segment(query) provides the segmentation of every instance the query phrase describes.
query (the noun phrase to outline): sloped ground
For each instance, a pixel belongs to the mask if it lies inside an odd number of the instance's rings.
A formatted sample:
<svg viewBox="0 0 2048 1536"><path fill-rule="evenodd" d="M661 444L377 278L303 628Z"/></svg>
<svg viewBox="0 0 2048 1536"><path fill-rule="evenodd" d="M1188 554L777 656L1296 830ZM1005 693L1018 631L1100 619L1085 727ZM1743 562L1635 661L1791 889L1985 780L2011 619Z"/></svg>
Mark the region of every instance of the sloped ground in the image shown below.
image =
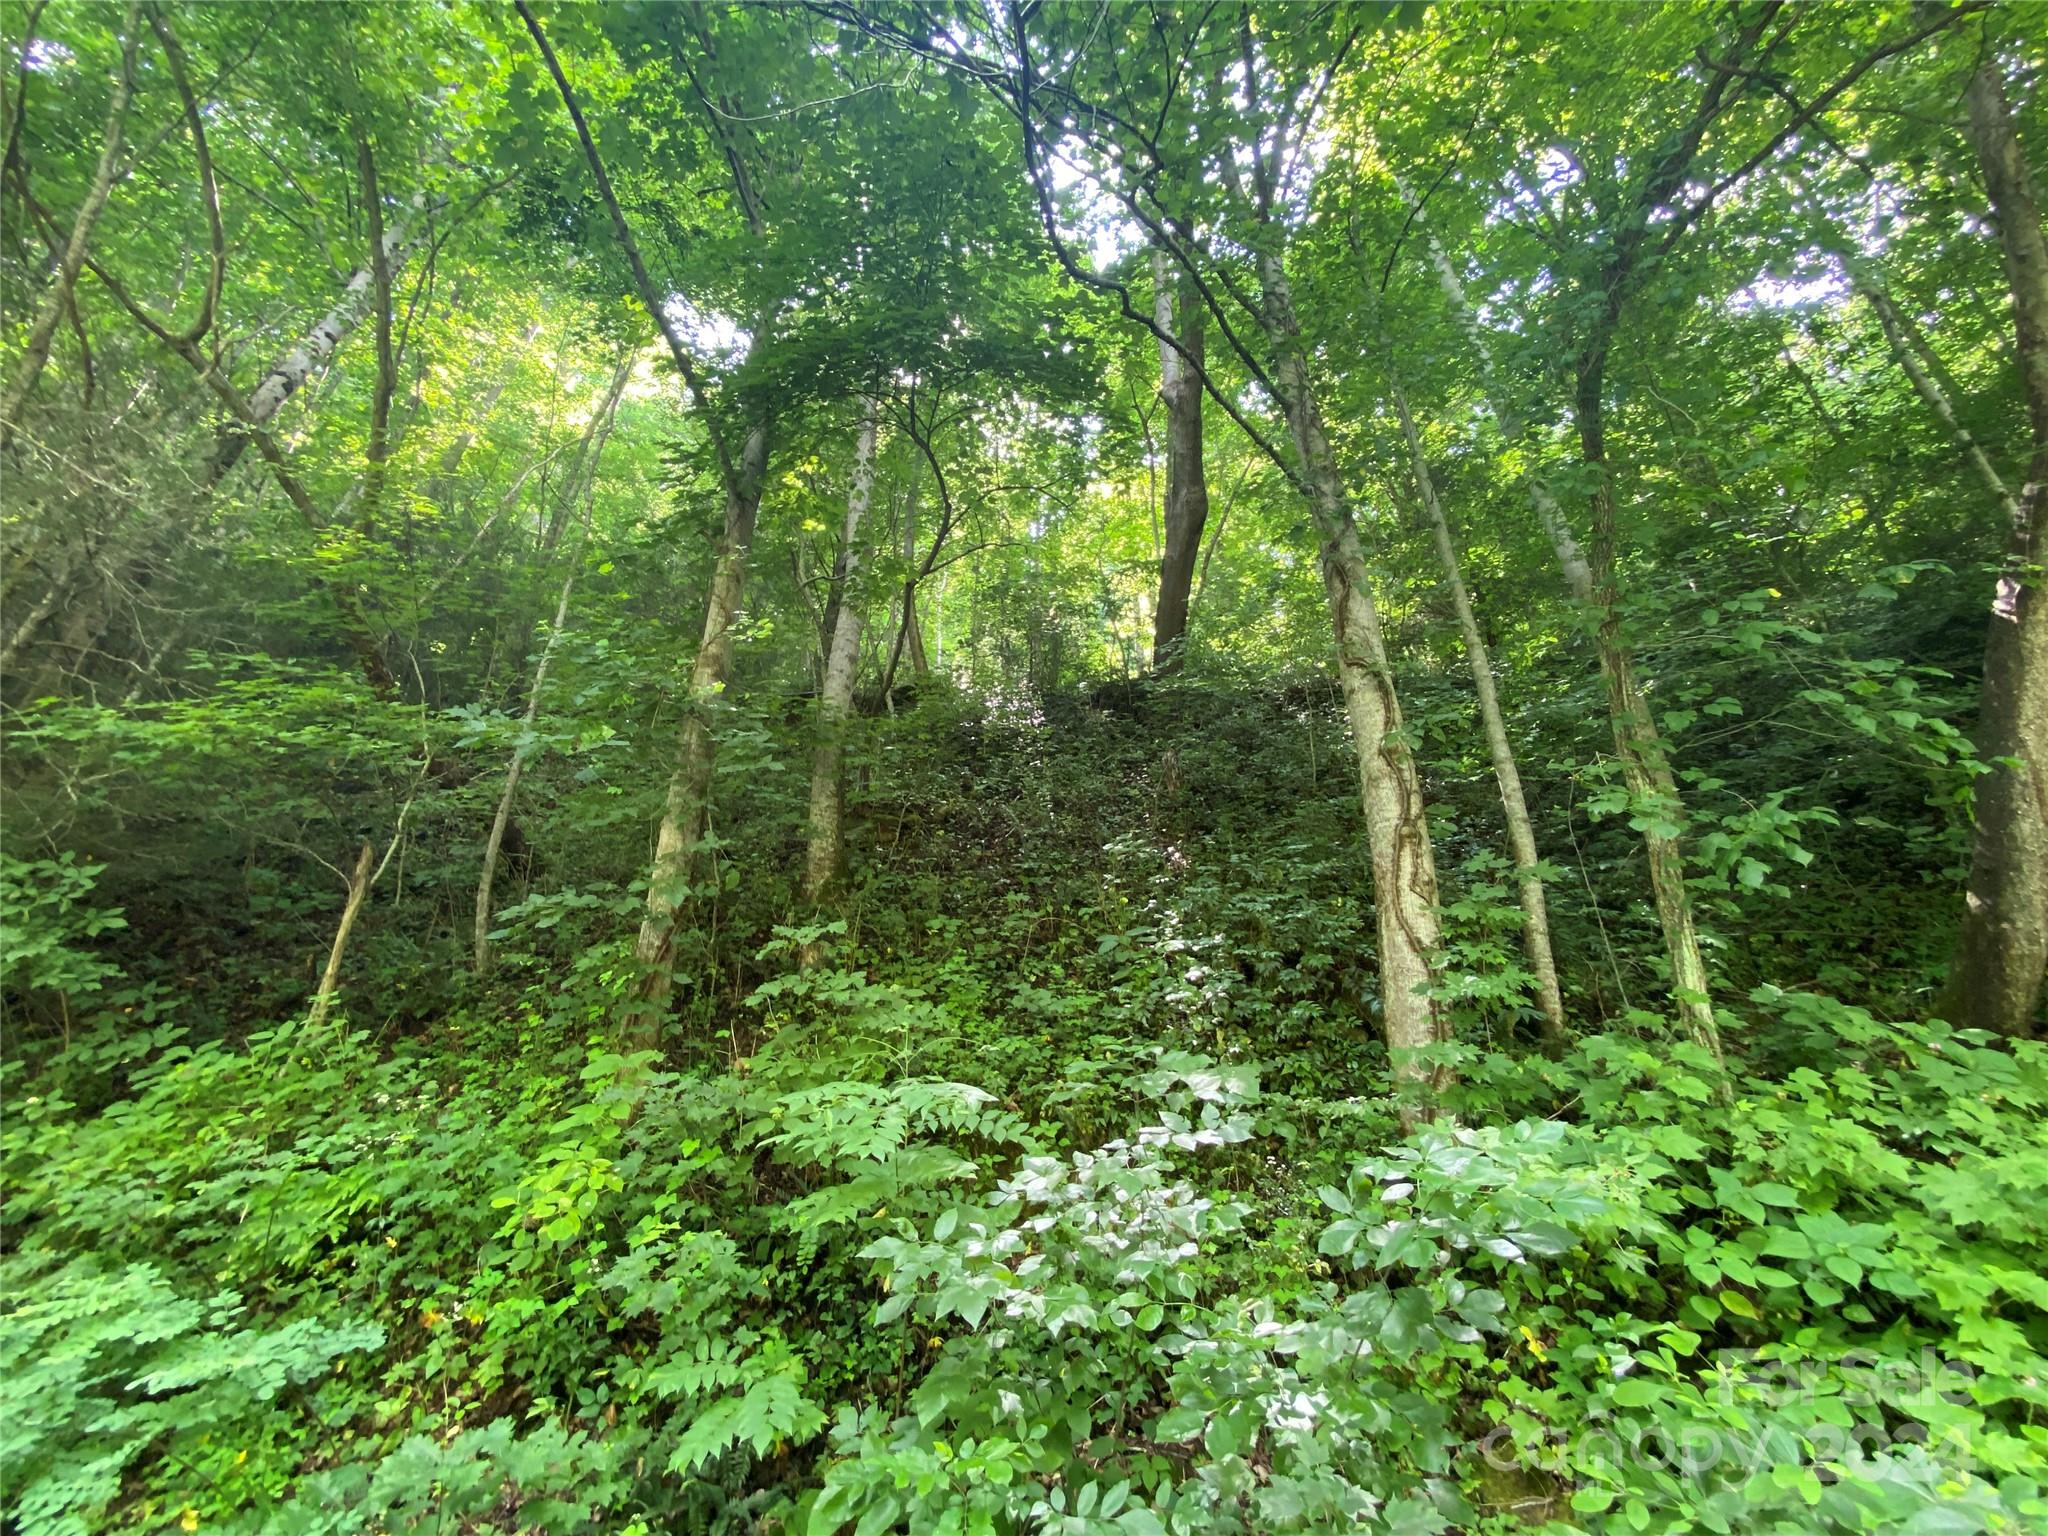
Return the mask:
<svg viewBox="0 0 2048 1536"><path fill-rule="evenodd" d="M17 1529L656 1531L1443 1531L1555 1522L1590 1530L2026 1530L2040 1526L2048 1311L2048 1057L1889 1022L1815 992L1763 988L1744 1006L1732 1108L1716 1102L1711 1069L1646 1013L1594 1018L1562 1061L1530 1053L1512 971L1512 914L1483 860L1482 802L1443 768L1462 1081L1439 1124L1401 1141L1372 1024L1374 983L1349 770L1327 701L1311 690L1242 696L1185 688L970 708L931 704L875 729L858 771L855 875L820 968L799 971L788 891L786 793L729 774L725 888L707 901L672 1060L616 1057L592 1036L621 985L619 918L535 884L497 987L382 1027L247 1029L215 1041L83 1020L68 1050L16 1067L3 1146L10 1218L0 1350L9 1503Z"/></svg>

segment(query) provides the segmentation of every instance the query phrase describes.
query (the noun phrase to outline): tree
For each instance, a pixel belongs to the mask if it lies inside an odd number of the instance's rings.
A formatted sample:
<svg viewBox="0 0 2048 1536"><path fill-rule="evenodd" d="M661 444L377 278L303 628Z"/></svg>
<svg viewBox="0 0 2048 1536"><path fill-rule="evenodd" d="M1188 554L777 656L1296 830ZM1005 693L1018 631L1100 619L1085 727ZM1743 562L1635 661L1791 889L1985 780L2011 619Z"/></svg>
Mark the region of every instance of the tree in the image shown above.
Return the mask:
<svg viewBox="0 0 2048 1536"><path fill-rule="evenodd" d="M1253 38L1249 12L1187 23L1170 34L1132 28L1107 55L1144 69L1096 78L1042 73L1037 59L1083 52L1060 28L1061 12L1039 17L1053 35L1033 35L1029 10L1014 6L966 53L947 25L916 7L902 23L827 4L823 10L882 40L965 74L993 92L1018 123L1025 172L1063 269L1080 284L1116 296L1123 316L1146 327L1199 378L1208 394L1299 488L1322 536L1319 559L1358 765L1379 921L1382 1019L1399 1074L1426 1088L1440 1082L1441 1069L1423 1058L1445 1035L1445 1023L1429 995L1438 940L1435 870L1420 782L1406 738L1364 552L1315 395L1286 268L1281 202L1320 89L1357 36L1288 39L1310 59L1301 79L1281 76ZM1293 451L1284 454L1154 317L1135 306L1124 283L1083 267L1059 225L1051 164L1084 156L1095 185L1185 272L1232 351L1277 406ZM1201 217L1218 215L1259 295L1252 302L1195 230ZM1233 193L1221 209L1160 203L1164 180L1191 198L1210 168ZM1193 138L1198 159L1168 163L1168 126ZM1241 105L1223 88L1221 58L1239 54ZM1188 62L1201 54L1218 61L1203 92L1194 91ZM1240 144L1250 148L1249 193L1235 157ZM1254 317L1258 346L1239 333L1246 311ZM1084 92L1094 86L1114 95L1093 101Z"/></svg>
<svg viewBox="0 0 2048 1536"><path fill-rule="evenodd" d="M130 0L122 25L123 43L118 77L109 99L102 152L89 189L75 216L47 293L42 302L14 378L0 402L0 452L5 450L17 426L22 409L46 364L57 327L73 307L72 290L89 247L93 227L111 192L135 73L136 55L140 40L140 4Z"/></svg>
<svg viewBox="0 0 2048 1536"><path fill-rule="evenodd" d="M863 400L848 488L844 525L832 578L825 665L820 685L809 797L808 839L803 891L811 904L819 903L839 871L843 838L843 734L852 707L862 619L852 584L860 570L875 479L880 404L872 394Z"/></svg>
<svg viewBox="0 0 2048 1536"><path fill-rule="evenodd" d="M2039 546L2044 501L2048 501L2048 240L2043 236L2041 203L2022 151L1996 58L1988 55L1971 77L1966 93L1971 139L1982 167L2011 290L2015 343L2032 437L2021 495L2007 499L2008 541L1991 611L1978 744L1993 769L1977 789L1977 828L1957 952L1941 1008L1954 1021L2012 1036L2038 1032L2044 969L2048 969L2048 647Z"/></svg>
<svg viewBox="0 0 2048 1536"><path fill-rule="evenodd" d="M1164 501L1162 545L1152 647L1154 668L1165 673L1179 669L1190 615L1190 596L1209 508L1202 431L1203 390L1195 375L1205 365L1204 327L1199 299L1182 283L1166 252L1153 252L1154 324L1162 332L1175 333L1175 343L1159 342L1160 396L1166 407L1166 491Z"/></svg>
<svg viewBox="0 0 2048 1536"><path fill-rule="evenodd" d="M1428 460L1403 387L1390 367L1388 383L1411 460L1415 488L1444 578L1474 684L1475 701L1499 790L1523 913L1524 948L1529 960L1545 1033L1553 1048L1561 1048L1566 1034L1565 1014L1551 939L1548 909L1533 825L1498 698L1491 661L1467 591L1449 522L1429 470Z"/></svg>

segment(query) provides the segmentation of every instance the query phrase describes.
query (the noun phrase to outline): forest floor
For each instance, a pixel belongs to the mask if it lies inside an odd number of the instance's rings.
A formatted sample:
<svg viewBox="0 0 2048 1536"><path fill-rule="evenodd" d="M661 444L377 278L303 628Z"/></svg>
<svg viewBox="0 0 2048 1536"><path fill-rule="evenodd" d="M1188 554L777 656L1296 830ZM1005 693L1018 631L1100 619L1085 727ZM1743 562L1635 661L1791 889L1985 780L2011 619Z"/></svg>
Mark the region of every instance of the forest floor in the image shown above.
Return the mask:
<svg viewBox="0 0 2048 1536"><path fill-rule="evenodd" d="M1726 1108L1711 1064L1647 1012L1596 1018L1574 971L1583 1031L1560 1060L1537 1052L1512 961L1513 909L1454 777L1442 779L1458 1077L1437 1121L1403 1135L1375 1036L1371 930L1351 775L1328 699L1309 689L1244 697L1113 690L1012 707L931 705L876 733L857 770L852 888L833 923L788 924L788 888L721 877L690 956L672 1056L616 1053L602 1033L621 983L622 924L612 908L529 893L496 981L429 1019L359 995L348 1018L202 1037L94 1026L35 1065L0 1140L11 1197L0 1359L19 1530L1001 1531L1650 1530L2040 1530L2048 1302L2048 1060L1812 994L1759 988L1745 1006ZM795 846L787 812L769 803L731 815L726 847Z"/></svg>

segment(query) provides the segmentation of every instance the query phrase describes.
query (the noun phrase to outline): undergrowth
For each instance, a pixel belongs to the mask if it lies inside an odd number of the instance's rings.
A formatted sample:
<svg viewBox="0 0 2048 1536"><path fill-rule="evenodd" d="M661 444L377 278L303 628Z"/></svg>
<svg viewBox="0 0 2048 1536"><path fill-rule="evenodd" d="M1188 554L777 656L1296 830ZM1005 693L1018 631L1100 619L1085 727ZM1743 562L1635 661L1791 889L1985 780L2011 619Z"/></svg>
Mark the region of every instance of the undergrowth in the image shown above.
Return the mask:
<svg viewBox="0 0 2048 1536"><path fill-rule="evenodd" d="M1456 1115L1401 1139L1383 1100L1323 1105L1263 1097L1253 1066L1165 1048L1111 1070L1090 1062L1043 1105L1017 1106L976 1085L909 1076L834 1077L768 1049L743 1073L678 1072L595 1045L557 1052L554 1071L444 1073L449 1059L339 1030L159 1049L118 1104L84 1114L52 1074L4 1130L12 1239L0 1340L8 1498L23 1535L166 1526L231 1531L694 1529L1133 1532L1504 1529L1537 1521L1616 1531L2023 1530L2041 1519L2048 1296L2048 1054L1876 1019L1813 994L1757 1000L1771 1029L1831 1041L1828 1064L1741 1082L1728 1114L1689 1049L1626 1033L1586 1037L1558 1062L1465 1050ZM1061 1111L1091 1095L1123 1118L1122 1134L1078 1145Z"/></svg>
<svg viewBox="0 0 2048 1536"><path fill-rule="evenodd" d="M1260 704L1181 738L1175 791L1147 777L1176 704L1161 718L963 719L934 704L880 736L873 787L854 803L865 874L834 921L786 926L773 884L715 883L668 1055L620 1052L606 1030L626 985L631 890L537 884L500 914L501 973L420 1023L414 998L359 991L335 1020L218 1028L226 988L194 1010L165 978L114 966L124 932L84 866L21 874L11 942L73 985L65 1024L16 1041L0 1153L8 1197L0 1315L0 1457L10 1529L31 1536L123 1530L827 1533L1596 1532L2023 1532L2048 1523L2048 1054L1806 990L1760 985L1721 1021L1735 1061L1727 1081L1659 1015L1622 1009L1549 1058L1535 1048L1511 890L1483 849L1447 862L1445 1003L1461 1022L1443 1114L1404 1135L1378 1045L1350 790L1256 775ZM735 799L725 836L765 842L781 812L773 790ZM1263 758L1279 776L1304 773L1292 746Z"/></svg>

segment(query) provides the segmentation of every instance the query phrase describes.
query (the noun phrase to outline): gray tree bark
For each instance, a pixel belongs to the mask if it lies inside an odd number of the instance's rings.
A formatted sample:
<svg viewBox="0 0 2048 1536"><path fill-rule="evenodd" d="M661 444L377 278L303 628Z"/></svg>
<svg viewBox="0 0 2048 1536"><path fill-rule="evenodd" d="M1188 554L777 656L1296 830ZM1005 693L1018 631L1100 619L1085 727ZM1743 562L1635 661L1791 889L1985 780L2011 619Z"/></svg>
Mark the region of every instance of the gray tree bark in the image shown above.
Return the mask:
<svg viewBox="0 0 2048 1536"><path fill-rule="evenodd" d="M1477 703L1500 794L1523 914L1524 947L1535 982L1547 1042L1554 1048L1563 1043L1567 1028L1551 940L1544 884L1538 871L1539 854L1517 764L1506 731L1489 656L1472 607L1448 523L1402 385L1390 374L1392 393L1411 458L1418 494L1430 526L1433 544L1443 571L1472 675Z"/></svg>
<svg viewBox="0 0 2048 1536"><path fill-rule="evenodd" d="M1181 667L1190 612L1190 594L1209 509L1203 450L1203 388L1181 355L1162 340L1159 345L1161 368L1160 394L1167 411L1167 470L1164 525L1152 652L1153 669L1163 674ZM1183 299L1176 307L1174 272L1166 252L1153 251L1155 324L1174 333L1196 369L1204 360L1204 330L1201 304Z"/></svg>
<svg viewBox="0 0 2048 1536"><path fill-rule="evenodd" d="M225 429L185 508L154 528L134 529L99 540L98 547L72 562L39 609L41 617L10 640L0 671L12 665L51 613L61 610L67 615L58 634L42 645L49 653L38 674L36 692L55 691L69 665L76 666L96 648L111 625L121 581L137 587L148 584L164 547L172 545L253 443L252 429L266 429L282 407L331 356L362 319L375 286L374 264L368 262L353 274L332 308L266 372L237 418ZM411 252L401 225L394 225L383 237L395 279Z"/></svg>
<svg viewBox="0 0 2048 1536"><path fill-rule="evenodd" d="M1309 377L1290 287L1281 257L1267 252L1258 259L1264 326L1273 355L1273 376L1322 536L1321 567L1337 646L1338 674L1357 753L1362 804L1371 856L1379 944L1383 1023L1397 1081L1434 1095L1448 1080L1444 1067L1423 1065L1414 1054L1450 1038L1449 1022L1429 995L1440 938L1437 914L1437 881L1420 780L1406 736L1364 554Z"/></svg>
<svg viewBox="0 0 2048 1536"><path fill-rule="evenodd" d="M921 465L914 465L905 493L898 551L908 573L901 595L899 612L900 654L908 658L914 674L920 678L929 674L930 663L926 655L917 604L917 580L916 569L919 546L919 520L922 480Z"/></svg>
<svg viewBox="0 0 2048 1536"><path fill-rule="evenodd" d="M1959 940L1939 1011L1952 1023L2020 1037L2040 1032L2043 976L2048 970L2048 618L2040 532L2043 502L2048 499L2048 238L2044 238L2040 197L2025 160L1994 54L1987 54L1966 92L1970 132L1985 177L2013 300L2016 346L2030 422L2031 448L2023 489L2006 507L2010 523L2004 564L1992 601L1976 746L1993 769L1976 787L1976 833Z"/></svg>
<svg viewBox="0 0 2048 1536"><path fill-rule="evenodd" d="M345 905L330 947L329 955L309 1012L308 1023L316 1028L325 1023L338 993L340 974L347 944L373 878L374 849L370 842L364 841L355 866L348 879Z"/></svg>
<svg viewBox="0 0 2048 1536"><path fill-rule="evenodd" d="M852 588L860 564L864 526L872 498L878 429L878 402L870 397L865 403L857 442L839 558L834 580L836 598L819 696L811 774L804 896L813 906L821 901L839 872L843 843L843 770L844 734L851 711L862 621Z"/></svg>
<svg viewBox="0 0 2048 1536"><path fill-rule="evenodd" d="M376 289L376 262L368 259L350 277L330 310L265 372L247 398L249 416L258 425L267 425L316 372L325 366L367 312ZM381 250L392 281L401 276L414 248L407 221L398 220L384 231ZM211 471L210 483L217 483L237 462L250 443L246 434L230 432Z"/></svg>
<svg viewBox="0 0 2048 1536"><path fill-rule="evenodd" d="M376 858L373 846L368 840L363 841L354 871L346 877L346 900L330 949L327 962L310 1007L308 1023L316 1027L325 1022L338 995L342 966L348 941L368 895L401 845L405 835L406 823L419 786L416 782L400 809L392 838L380 860Z"/></svg>
<svg viewBox="0 0 2048 1536"><path fill-rule="evenodd" d="M1596 652L1607 689L1613 739L1631 800L1643 811L1644 841L1653 897L1671 971L1673 1000L1686 1033L1718 1059L1722 1051L1708 993L1709 983L1692 915L1679 834L1684 809L1664 742L1643 699L1632 654L1621 636L1611 560L1598 573L1576 540L1560 505L1539 476L1532 473L1526 483L1533 511L1555 549L1568 593L1594 615ZM1406 184L1396 183L1419 221L1438 281L1475 350L1496 422L1508 441L1520 441L1525 423L1498 380L1490 347L1455 268ZM1603 404L1596 395L1578 402L1581 449L1597 481L1593 497L1595 529L1612 528L1614 510L1605 457Z"/></svg>
<svg viewBox="0 0 2048 1536"><path fill-rule="evenodd" d="M749 431L726 496L725 529L715 563L703 634L689 677L691 696L681 734L677 766L670 779L658 831L644 919L634 948L640 970L627 1011L626 1035L635 1045L658 1046L662 1019L673 987L676 929L707 820L716 753L713 714L730 672L731 630L739 612L768 453L769 428L762 423Z"/></svg>

